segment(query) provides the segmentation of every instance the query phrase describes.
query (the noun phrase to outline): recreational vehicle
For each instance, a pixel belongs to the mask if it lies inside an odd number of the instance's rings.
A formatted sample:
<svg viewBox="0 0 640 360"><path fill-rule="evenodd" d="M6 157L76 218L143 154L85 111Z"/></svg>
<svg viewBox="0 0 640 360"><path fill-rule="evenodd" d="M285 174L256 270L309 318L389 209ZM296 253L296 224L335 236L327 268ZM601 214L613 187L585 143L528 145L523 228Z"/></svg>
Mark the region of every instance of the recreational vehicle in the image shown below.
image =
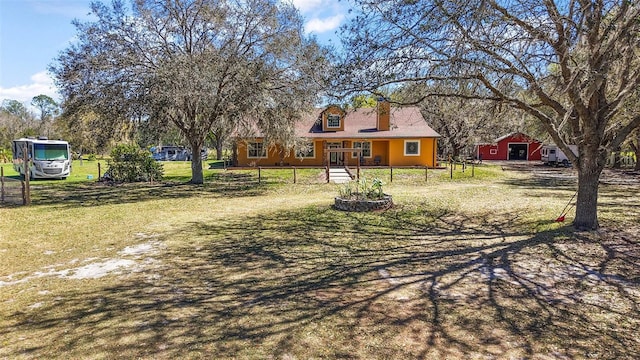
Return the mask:
<svg viewBox="0 0 640 360"><path fill-rule="evenodd" d="M191 150L182 146L176 146L171 145L165 146L155 147L151 148L152 156L155 160L160 161L190 161L192 158L192 154ZM203 148L201 152L201 159L206 161L208 150L205 148Z"/></svg>
<svg viewBox="0 0 640 360"><path fill-rule="evenodd" d="M27 151L26 158L28 162L29 174L30 179L50 179L54 178L61 179L65 179L70 175L71 167L70 147L68 142L60 140L49 140L45 138L22 138L12 141L13 163L14 168L21 176L25 177L25 155L24 151Z"/></svg>
<svg viewBox="0 0 640 360"><path fill-rule="evenodd" d="M556 165L561 164L565 166L569 166L570 161L564 152L556 145L552 144L553 145L544 145L541 150L541 159L544 164L552 165ZM568 145L572 152L577 156L578 154L578 150L576 145Z"/></svg>

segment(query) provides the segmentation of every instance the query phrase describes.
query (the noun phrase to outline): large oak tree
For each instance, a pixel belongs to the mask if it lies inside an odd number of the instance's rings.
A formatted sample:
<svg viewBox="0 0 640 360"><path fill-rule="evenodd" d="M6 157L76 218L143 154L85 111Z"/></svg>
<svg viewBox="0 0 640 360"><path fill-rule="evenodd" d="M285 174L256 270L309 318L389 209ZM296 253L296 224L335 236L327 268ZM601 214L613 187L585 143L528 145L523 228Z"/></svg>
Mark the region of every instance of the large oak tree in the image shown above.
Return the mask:
<svg viewBox="0 0 640 360"><path fill-rule="evenodd" d="M372 91L381 86L411 82L431 84L441 81L472 81L483 87L487 94L478 98L504 103L527 113L537 119L551 137L570 158L578 172L578 194L574 226L578 229L595 229L599 227L597 215L598 183L609 152L619 146L640 123L640 107L625 108L625 100L637 94L640 81L640 2L625 0L505 0L355 0L362 10L345 29L344 43L348 54L342 67L343 82L351 84L350 91L367 90ZM442 92L435 95L469 97L465 92ZM568 148L571 143L578 146L579 154L575 157Z"/></svg>
<svg viewBox="0 0 640 360"><path fill-rule="evenodd" d="M201 152L207 133L216 129L258 128L265 136L290 127L296 119L316 102L320 84L315 77L316 64L323 63L325 50L303 34L303 22L294 5L274 0L136 0L129 4L122 0L114 0L110 7L100 2L92 2L92 11L98 20L84 23L76 22L78 42L61 54L52 69L63 95L65 112L75 113L89 111L99 113L106 122L148 121L170 121L176 125L190 144L192 151L192 183L203 183ZM277 116L282 108L293 112L293 116Z"/></svg>

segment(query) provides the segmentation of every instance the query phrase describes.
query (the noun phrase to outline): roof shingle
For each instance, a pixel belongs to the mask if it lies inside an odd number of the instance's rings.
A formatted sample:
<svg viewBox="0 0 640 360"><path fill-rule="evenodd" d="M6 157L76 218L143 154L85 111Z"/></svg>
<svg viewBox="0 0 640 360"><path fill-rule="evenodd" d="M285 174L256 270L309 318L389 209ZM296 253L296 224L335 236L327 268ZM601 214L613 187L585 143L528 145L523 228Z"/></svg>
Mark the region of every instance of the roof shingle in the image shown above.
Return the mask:
<svg viewBox="0 0 640 360"><path fill-rule="evenodd" d="M301 120L296 127L296 134L301 137L312 138L411 138L440 137L440 135L429 126L417 107L392 107L390 115L390 130L386 131L377 131L376 126L377 115L375 108L363 108L346 111L344 119L344 131L339 131L331 132L327 131L323 132L321 121L318 121L324 109L316 109Z"/></svg>

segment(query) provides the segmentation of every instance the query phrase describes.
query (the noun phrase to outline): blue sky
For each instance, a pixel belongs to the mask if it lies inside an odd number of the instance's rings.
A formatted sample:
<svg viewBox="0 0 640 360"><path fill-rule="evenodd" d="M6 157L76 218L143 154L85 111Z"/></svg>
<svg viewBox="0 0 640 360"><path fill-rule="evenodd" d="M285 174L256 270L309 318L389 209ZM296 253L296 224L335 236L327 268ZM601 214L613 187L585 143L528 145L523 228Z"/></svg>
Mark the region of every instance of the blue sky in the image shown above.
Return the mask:
<svg viewBox="0 0 640 360"><path fill-rule="evenodd" d="M90 20L90 0L0 0L0 101L7 99L18 100L28 106L34 96L45 94L59 101L59 97L47 70L59 53L70 45L75 35L75 28L71 23L73 19ZM321 43L328 43L330 38L336 46L335 32L346 20L348 5L346 0L293 0L294 5L298 7L305 18L305 28L308 33L315 34ZM111 0L103 0L109 4Z"/></svg>

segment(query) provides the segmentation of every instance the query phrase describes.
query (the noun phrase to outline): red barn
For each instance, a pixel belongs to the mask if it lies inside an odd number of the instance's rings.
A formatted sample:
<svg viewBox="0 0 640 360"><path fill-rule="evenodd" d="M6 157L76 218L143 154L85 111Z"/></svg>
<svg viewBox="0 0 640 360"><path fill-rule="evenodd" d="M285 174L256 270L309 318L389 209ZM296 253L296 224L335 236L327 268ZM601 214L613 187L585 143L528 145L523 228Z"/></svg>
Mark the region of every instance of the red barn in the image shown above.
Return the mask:
<svg viewBox="0 0 640 360"><path fill-rule="evenodd" d="M494 143L476 144L476 158L484 160L541 160L541 151L542 143L539 141L523 133L513 133L501 137L495 140Z"/></svg>

